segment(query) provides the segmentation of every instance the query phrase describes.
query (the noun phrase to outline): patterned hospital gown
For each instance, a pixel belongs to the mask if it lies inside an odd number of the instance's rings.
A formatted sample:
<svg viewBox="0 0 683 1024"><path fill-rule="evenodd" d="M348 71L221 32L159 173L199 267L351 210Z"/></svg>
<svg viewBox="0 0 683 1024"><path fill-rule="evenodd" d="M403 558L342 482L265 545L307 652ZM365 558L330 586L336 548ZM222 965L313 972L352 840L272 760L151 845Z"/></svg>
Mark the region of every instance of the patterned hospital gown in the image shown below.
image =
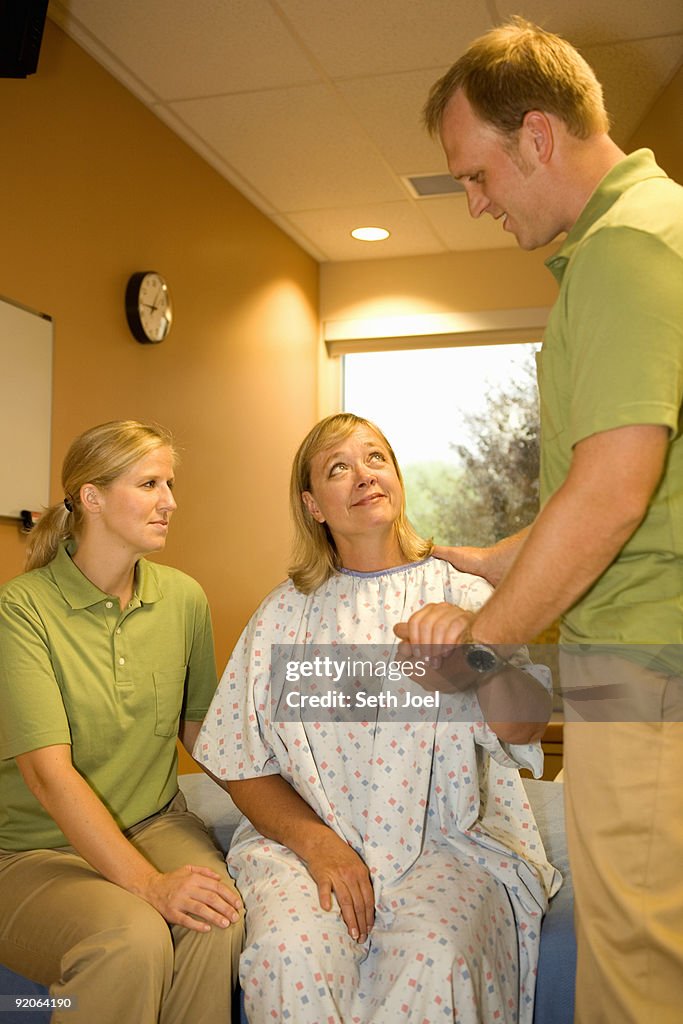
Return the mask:
<svg viewBox="0 0 683 1024"><path fill-rule="evenodd" d="M247 946L241 958L240 974L249 1022L394 1024L398 1018L425 1024L440 1022L531 1024L541 918L560 878L547 860L517 769L520 765L542 774L541 746L503 744L483 721L474 696L476 714L413 714L413 721L386 721L372 711L373 721L306 721L298 712L294 721L272 721L279 696L271 692L271 645L305 645L312 656L318 645L377 644L395 655L394 626L426 603L445 600L476 611L492 592L487 582L431 559L379 573L341 571L310 595L300 594L289 580L270 593L248 624L228 664L195 747L195 757L222 779L244 779L279 773L362 858L370 871L376 899L375 923L365 944L352 941L337 910L321 911L316 886L298 857L286 847L262 837L244 817L236 832L227 861L247 907Z"/></svg>

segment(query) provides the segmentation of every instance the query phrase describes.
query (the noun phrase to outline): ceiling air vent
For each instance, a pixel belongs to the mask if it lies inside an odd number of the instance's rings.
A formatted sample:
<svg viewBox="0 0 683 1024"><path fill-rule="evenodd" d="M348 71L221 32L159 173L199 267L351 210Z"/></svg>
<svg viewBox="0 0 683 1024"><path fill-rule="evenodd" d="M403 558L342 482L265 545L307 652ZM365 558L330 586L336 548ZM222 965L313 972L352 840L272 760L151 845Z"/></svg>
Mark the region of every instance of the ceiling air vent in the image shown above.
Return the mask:
<svg viewBox="0 0 683 1024"><path fill-rule="evenodd" d="M449 174L444 173L440 174L403 175L402 179L412 197L418 199L432 198L464 193L464 187Z"/></svg>

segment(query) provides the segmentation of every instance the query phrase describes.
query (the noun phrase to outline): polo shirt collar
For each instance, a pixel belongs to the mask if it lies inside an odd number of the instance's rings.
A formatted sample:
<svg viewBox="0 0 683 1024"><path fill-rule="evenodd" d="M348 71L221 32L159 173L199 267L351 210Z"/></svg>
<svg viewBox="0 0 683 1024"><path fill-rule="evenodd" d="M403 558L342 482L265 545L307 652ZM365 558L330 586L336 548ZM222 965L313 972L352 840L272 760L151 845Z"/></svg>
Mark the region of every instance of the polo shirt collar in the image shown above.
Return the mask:
<svg viewBox="0 0 683 1024"><path fill-rule="evenodd" d="M104 593L82 573L72 560L71 556L77 548L73 538L60 543L57 553L50 564L50 569L57 585L67 602L74 610L87 608L111 599L111 595ZM136 563L135 578L135 592L143 605L153 603L161 598L162 594L155 568L153 564L142 558Z"/></svg>
<svg viewBox="0 0 683 1024"><path fill-rule="evenodd" d="M568 234L559 250L544 262L550 271L560 283L566 267L574 250L595 222L605 215L617 200L632 186L649 178L667 178L666 173L656 164L652 150L640 149L627 156L613 167L602 179L591 196L576 222Z"/></svg>

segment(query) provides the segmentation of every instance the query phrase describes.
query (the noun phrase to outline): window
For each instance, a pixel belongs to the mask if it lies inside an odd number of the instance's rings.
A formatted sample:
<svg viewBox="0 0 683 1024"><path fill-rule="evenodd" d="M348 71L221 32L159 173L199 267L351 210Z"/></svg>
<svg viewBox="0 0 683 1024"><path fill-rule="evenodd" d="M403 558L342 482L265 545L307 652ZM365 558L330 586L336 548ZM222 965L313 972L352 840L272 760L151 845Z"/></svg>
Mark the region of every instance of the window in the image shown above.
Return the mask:
<svg viewBox="0 0 683 1024"><path fill-rule="evenodd" d="M357 353L344 355L344 409L376 421L393 446L405 478L409 517L420 534L441 543L487 545L522 528L534 518L538 507L538 413L534 354L539 346L527 344L499 344L430 349Z"/></svg>

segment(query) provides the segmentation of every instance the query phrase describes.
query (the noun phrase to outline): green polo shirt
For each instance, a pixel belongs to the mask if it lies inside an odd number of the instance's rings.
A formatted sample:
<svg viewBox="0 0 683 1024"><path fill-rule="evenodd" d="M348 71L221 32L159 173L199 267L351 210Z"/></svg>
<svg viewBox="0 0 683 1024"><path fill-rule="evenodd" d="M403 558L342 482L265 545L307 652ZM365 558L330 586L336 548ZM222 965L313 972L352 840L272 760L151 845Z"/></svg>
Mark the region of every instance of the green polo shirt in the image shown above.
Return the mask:
<svg viewBox="0 0 683 1024"><path fill-rule="evenodd" d="M73 763L124 830L160 810L177 792L176 741L180 719L202 720L217 684L211 624L206 597L197 582L179 571L141 559L136 566L135 593L130 605L121 611L118 599L99 590L80 571L69 557L70 541L47 566L25 573L0 589L0 849L15 850L66 846L66 838L27 789L13 758L19 754L53 744L71 744Z"/></svg>
<svg viewBox="0 0 683 1024"><path fill-rule="evenodd" d="M621 161L601 181L559 251L546 262L560 286L538 359L541 402L541 499L544 503L567 477L574 444L590 435L625 425L651 424L667 426L671 439L665 472L645 518L614 561L580 601L562 617L562 639L571 643L683 643L683 439L681 435L681 408L683 396L683 189L664 174L648 150L639 150Z"/></svg>

